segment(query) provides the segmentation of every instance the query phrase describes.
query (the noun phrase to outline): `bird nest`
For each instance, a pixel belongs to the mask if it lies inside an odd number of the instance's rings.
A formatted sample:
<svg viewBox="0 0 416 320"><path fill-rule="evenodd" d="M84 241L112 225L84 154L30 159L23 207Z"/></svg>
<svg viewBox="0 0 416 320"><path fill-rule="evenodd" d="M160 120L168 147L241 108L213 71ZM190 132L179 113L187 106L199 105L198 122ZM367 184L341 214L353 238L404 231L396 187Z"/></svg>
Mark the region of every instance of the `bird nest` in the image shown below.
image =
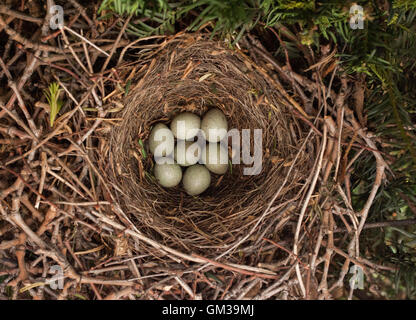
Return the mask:
<svg viewBox="0 0 416 320"><path fill-rule="evenodd" d="M302 189L313 165L315 151L307 148L298 153L306 135L304 131L293 116L287 102L287 94L282 90L277 90L274 80L270 78L247 57L242 52L228 49L223 42L212 41L205 37L181 36L164 43L151 51L130 80L131 85L125 97L122 111L116 116L121 121L110 130L108 147L100 160L108 170L104 173L115 190L116 200L122 210L141 233L159 243L177 250L202 254L208 258L230 251L240 244L255 245L269 232L282 232L283 207L300 197ZM166 189L157 184L153 175L154 160L148 149L146 142L153 124L160 122L167 124L178 113L188 111L200 116L213 107L221 109L227 117L229 129L250 129L252 148L254 129L262 129L262 167L259 174L245 175L243 170L251 164L233 164L224 176L212 175L211 185L207 191L197 197L187 195L182 186Z"/></svg>

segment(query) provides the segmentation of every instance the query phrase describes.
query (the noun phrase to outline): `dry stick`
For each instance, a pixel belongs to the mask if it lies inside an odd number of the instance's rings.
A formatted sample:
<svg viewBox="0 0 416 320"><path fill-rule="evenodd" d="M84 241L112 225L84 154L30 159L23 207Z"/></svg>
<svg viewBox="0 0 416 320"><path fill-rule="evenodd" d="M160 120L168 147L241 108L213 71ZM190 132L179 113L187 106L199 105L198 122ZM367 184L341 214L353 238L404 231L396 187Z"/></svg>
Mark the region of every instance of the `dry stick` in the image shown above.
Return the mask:
<svg viewBox="0 0 416 320"><path fill-rule="evenodd" d="M64 26L63 25L63 29L64 29L77 36L81 39L86 42L100 52L107 56L109 56L109 54L100 48L84 37L68 27Z"/></svg>
<svg viewBox="0 0 416 320"><path fill-rule="evenodd" d="M75 0L69 0L74 7L78 10L81 15L87 22L93 33L93 37L95 38L98 34L96 27L93 21L91 20L86 12L85 8L81 5Z"/></svg>
<svg viewBox="0 0 416 320"><path fill-rule="evenodd" d="M258 267L254 267L250 266L236 264L232 263L228 263L228 265L234 267L257 273L263 273L271 275L276 275L276 272L272 271L271 270Z"/></svg>
<svg viewBox="0 0 416 320"><path fill-rule="evenodd" d="M310 268L314 274L315 271L315 268L317 264L316 262L322 242L324 234L323 233L323 227L319 228L319 232L317 238L314 251L310 261Z"/></svg>
<svg viewBox="0 0 416 320"><path fill-rule="evenodd" d="M19 139L20 140L24 140L31 139L31 136L19 130L15 127L9 126L0 126L0 132L1 132L13 138L13 137L17 136ZM0 106L2 106L1 100L0 102Z"/></svg>
<svg viewBox="0 0 416 320"><path fill-rule="evenodd" d="M14 82L13 81L9 81L9 85L10 87L14 92L17 98L18 102L18 104L24 115L28 123L30 128L36 137L38 137L40 132L37 128L34 121L30 115L17 88Z"/></svg>
<svg viewBox="0 0 416 320"><path fill-rule="evenodd" d="M27 236L25 232L20 232L19 237L20 241L19 244L21 247L16 250L15 254L17 258L19 269L19 274L17 278L12 281L9 285L14 286L18 284L19 282L27 280L28 276L25 260L25 247ZM16 191L12 199L11 212L13 216L18 215L20 211L20 200L24 187L22 183ZM29 176L29 172L24 167L21 171L22 176L26 178ZM13 295L13 299L17 298L18 291L16 290ZM13 224L13 220L7 219L10 217L6 216L6 221Z"/></svg>
<svg viewBox="0 0 416 320"><path fill-rule="evenodd" d="M21 180L23 184L27 187L34 193L42 198L48 204L56 208L58 207L53 203L48 200L41 194L30 185L21 175L6 167L0 164L0 167L14 175ZM65 164L58 158L47 148L45 148L46 152L52 156L64 170L66 170L73 179L87 192L90 197L92 197L91 193L90 192L82 182L74 175L72 171L67 168Z"/></svg>
<svg viewBox="0 0 416 320"><path fill-rule="evenodd" d="M121 38L125 31L131 18L132 18L132 13L127 19L122 28L115 42L115 44L103 65L101 69L101 72L105 72L104 71L107 67L114 53L117 48L117 44L120 42Z"/></svg>
<svg viewBox="0 0 416 320"><path fill-rule="evenodd" d="M286 252L290 255L292 256L300 263L306 268L308 268L300 259L297 255L294 255L294 253L287 249L283 246L280 245L274 241L266 238L264 238L262 239L270 243Z"/></svg>
<svg viewBox="0 0 416 320"><path fill-rule="evenodd" d="M364 227L370 208L372 204L383 179L385 169L388 167L377 148L375 144L367 135L359 124L354 117L353 112L346 106L345 113L347 119L351 124L355 131L363 138L370 148L374 149L373 154L376 159L376 177L372 188L369 196L361 212L361 219L358 227L356 233L356 237L353 238L348 246L349 257L351 253L354 246L358 247L358 242L359 236ZM342 270L340 276L337 281L332 287L330 291L337 287L341 286L344 278L348 271L348 268L351 260L347 257ZM357 255L359 252L357 250Z"/></svg>
<svg viewBox="0 0 416 320"><path fill-rule="evenodd" d="M37 58L40 54L40 52L36 52L31 60L28 65L18 83L17 88L18 90L22 89L27 80L28 80L33 72L36 68L37 64ZM8 111L11 109L16 99L16 94L13 94L11 98L9 100L5 107ZM0 113L0 119L3 117L6 112L7 114L6 110L3 109ZM0 101L0 106L2 105Z"/></svg>
<svg viewBox="0 0 416 320"><path fill-rule="evenodd" d="M130 235L150 245L155 248L172 254L186 260L198 263L204 263L205 261L201 259L180 252L176 250L166 246L159 244L158 242L146 237L138 231L135 231L128 229L124 226L118 223L98 212L94 210L91 210L91 213L97 217L99 221L111 226L116 229L124 231L125 234Z"/></svg>
<svg viewBox="0 0 416 320"><path fill-rule="evenodd" d="M18 33L13 29L9 27L0 15L0 25L9 36L11 39L20 43L24 46L31 49L51 52L60 53L62 52L62 50L56 47L51 46L33 42L30 40L25 38Z"/></svg>
<svg viewBox="0 0 416 320"><path fill-rule="evenodd" d="M253 298L256 300L264 300L268 299L278 292L279 292L279 289L284 282L287 281L292 273L295 266L293 265L290 269L273 284L267 288L255 297Z"/></svg>
<svg viewBox="0 0 416 320"><path fill-rule="evenodd" d="M298 255L298 242L300 231L304 216L317 181L321 168L327 140L327 128L324 124L324 132L321 146L321 150L317 166L316 171L305 199L301 210L296 229L295 233L293 251L294 255ZM299 282L300 287L304 296L306 296L306 291L302 279L300 271L299 264L296 262L295 267Z"/></svg>
<svg viewBox="0 0 416 320"><path fill-rule="evenodd" d="M41 174L39 186L38 191L40 195L41 193L42 194L46 177L46 171L48 168L47 158L45 152L41 152ZM41 197L38 195L36 199L34 207L37 209L39 208Z"/></svg>
<svg viewBox="0 0 416 320"><path fill-rule="evenodd" d="M365 224L363 228L361 229L370 229L377 228L390 227L405 226L412 225L416 224L416 219L404 219L404 220L384 221L383 222L369 223ZM338 228L334 230L334 233L347 232L349 231L345 228Z"/></svg>
<svg viewBox="0 0 416 320"><path fill-rule="evenodd" d="M10 52L13 42L14 44L13 40L9 39L7 39L7 41L5 45L4 46L2 59L5 60L7 56L8 58L10 53ZM0 72L0 78L4 75L2 74L4 73ZM13 55L16 56L16 55L17 54Z"/></svg>
<svg viewBox="0 0 416 320"><path fill-rule="evenodd" d="M15 18L13 17L8 17L5 22L6 22L7 25L12 22ZM0 33L3 29L4 28L0 26Z"/></svg>
<svg viewBox="0 0 416 320"><path fill-rule="evenodd" d="M93 196L91 192L73 172L70 168L67 167L65 163L48 148L47 147L43 147L44 150L58 163L61 168L65 170L74 181L88 194L88 196L92 198L93 200Z"/></svg>
<svg viewBox="0 0 416 320"><path fill-rule="evenodd" d="M65 32L64 33L65 28L63 28L61 34L62 32L62 37L64 40L66 46L67 46L70 51L72 55L76 61L81 67L88 76L90 77L91 75L87 68L83 65L79 58L73 49L70 43L69 42Z"/></svg>
<svg viewBox="0 0 416 320"><path fill-rule="evenodd" d="M27 240L27 235L23 232L21 232L18 236L19 241L15 250L15 253L17 260L19 271L18 277L13 280L7 284L11 286L15 286L22 281L24 281L28 279L28 272L26 267L25 258L25 247L24 247ZM14 301L15 300L17 296L18 291L16 290L13 296Z"/></svg>
<svg viewBox="0 0 416 320"><path fill-rule="evenodd" d="M119 299L129 295L132 294L136 293L138 291L137 288L133 287L128 287L118 291L114 292L107 295L104 299L105 300L119 300Z"/></svg>
<svg viewBox="0 0 416 320"><path fill-rule="evenodd" d="M132 16L130 14L130 16L125 23L116 40L109 55L107 54L108 56L100 72L104 72L104 71L112 57L119 44L121 40L121 38L128 25L129 21L130 20ZM92 127L88 130L86 134L85 134L77 140L76 144L79 145L88 138L101 123L103 119L107 113L106 111L100 111L99 117L94 123ZM68 149L60 154L61 155L68 153L74 150L75 148L74 144L71 144ZM97 82L95 82L94 88L92 88L91 92L94 92L93 91Z"/></svg>
<svg viewBox="0 0 416 320"><path fill-rule="evenodd" d="M88 51L87 46L85 42L82 42L82 46L84 50L85 60L86 58L88 69L90 74L93 74L94 72L94 70L91 62L90 55ZM83 36L83 32L81 32L82 34Z"/></svg>
<svg viewBox="0 0 416 320"><path fill-rule="evenodd" d="M126 227L118 223L98 212L94 210L90 210L98 219L107 224L118 230L122 230L125 234L130 235L146 243L159 250L164 251L180 258L190 261L198 263L204 263L207 261L206 258L192 254L190 255L183 253L169 247L162 245L155 241L145 236L136 229L138 231L134 231L130 229L126 229ZM230 266L226 264L221 264L222 266L226 266L228 269L233 268L238 270L239 273L241 269L241 273L247 272L246 270L241 268L245 268L248 266L244 266L236 265ZM263 274L269 277L273 277L272 275L268 274ZM270 273L270 270L264 270L265 273ZM254 273L250 272L250 276Z"/></svg>
<svg viewBox="0 0 416 320"><path fill-rule="evenodd" d="M21 240L17 238L12 240L7 240L0 242L0 250L6 250L16 246L20 243Z"/></svg>
<svg viewBox="0 0 416 320"><path fill-rule="evenodd" d="M66 248L73 258L77 263L82 270L84 270L86 269L84 264L80 261L76 254L74 253L68 240L67 239L64 243ZM101 295L94 284L92 283L89 284L96 295L98 300L102 300L102 296Z"/></svg>
<svg viewBox="0 0 416 320"><path fill-rule="evenodd" d="M236 279L235 275L234 278L233 276L224 290L222 295L219 300L228 300L233 298L241 291L245 284L253 281L253 279L257 279L259 278L251 277L247 277L240 280L242 281L237 281L237 282L231 290L230 291L231 286Z"/></svg>
<svg viewBox="0 0 416 320"><path fill-rule="evenodd" d="M393 267L383 266L377 265L365 259L361 258L360 259L349 256L348 254L341 250L336 247L333 247L333 251L342 256L348 260L350 260L362 268L365 269L365 264L377 271L379 270L394 271L392 272L397 271L397 268Z"/></svg>
<svg viewBox="0 0 416 320"><path fill-rule="evenodd" d="M48 35L43 36L41 39L42 42L45 42L51 39L56 37L61 33L62 29L58 29L58 30L53 33L52 33ZM69 21L68 26L69 27L70 27L75 23L80 15L80 13L78 13Z"/></svg>
<svg viewBox="0 0 416 320"><path fill-rule="evenodd" d="M45 201L47 203L52 206L55 206L56 208L56 205L49 201L42 195L37 192L24 178L23 176L18 173L17 173L10 169L0 164L0 168L2 168L15 176L28 188L34 193L41 196Z"/></svg>
<svg viewBox="0 0 416 320"><path fill-rule="evenodd" d="M290 62L289 55L286 44L285 43L273 27L267 27L267 29L271 31L276 37L279 41L280 44L283 48L285 52L286 64L290 71L292 71L292 68ZM261 24L265 26L264 22L263 24L262 22Z"/></svg>
<svg viewBox="0 0 416 320"><path fill-rule="evenodd" d="M47 230L51 227L50 224L57 216L58 215L58 211L56 207L52 206L50 206L45 215L45 217L42 223L39 227L35 234L38 234L40 236Z"/></svg>
<svg viewBox="0 0 416 320"><path fill-rule="evenodd" d="M154 39L164 38L167 36L159 35L157 36L148 36L150 37L139 38L125 46L121 52L117 63L116 66L119 66L123 60L123 58L127 50L139 42L147 40Z"/></svg>
<svg viewBox="0 0 416 320"><path fill-rule="evenodd" d="M251 59L239 50L240 55L244 58L251 64L266 78L274 85L290 105L291 106L298 110L304 117L309 118L309 117L303 109L292 97L288 95L286 91L276 80L269 76L269 75L265 69L260 66L259 66Z"/></svg>
<svg viewBox="0 0 416 320"><path fill-rule="evenodd" d="M9 7L5 5L0 5L0 12L1 14L5 14L12 17L23 20L40 24L41 23L42 23L44 19L35 17L29 16L21 12L13 10Z"/></svg>
<svg viewBox="0 0 416 320"><path fill-rule="evenodd" d="M74 150L77 150L78 154L84 157L88 163L90 167L94 171L97 176L101 181L105 188L108 193L110 193L110 189L107 184L105 180L100 173L93 164L87 153L85 153L83 149L77 144L70 140L70 141L74 147ZM98 204L98 202L95 202L95 204ZM92 195L91 198L93 198Z"/></svg>
<svg viewBox="0 0 416 320"><path fill-rule="evenodd" d="M50 27L50 22L52 18L52 8L55 4L53 0L46 0L46 15L44 18L43 24L42 24L41 28L41 32L43 37L47 35L49 31ZM47 56L48 52L44 52L44 56ZM46 41L42 41L41 39L42 43L46 43Z"/></svg>
<svg viewBox="0 0 416 320"><path fill-rule="evenodd" d="M54 203L59 204L73 206L94 206L98 205L100 206L107 205L111 205L111 202L107 201L86 202L73 202L61 201L57 201Z"/></svg>
<svg viewBox="0 0 416 320"><path fill-rule="evenodd" d="M242 300L254 287L256 285L262 281L260 278L255 278L252 282L247 285L237 298L237 300Z"/></svg>
<svg viewBox="0 0 416 320"><path fill-rule="evenodd" d="M326 230L326 234L328 235L328 239L327 246L324 258L324 263L325 261L323 273L320 284L318 286L318 291L322 290L324 295L328 295L328 289L327 280L332 254L333 256L334 238L333 233L334 223L333 216L327 203L324 209L323 226Z"/></svg>
<svg viewBox="0 0 416 320"><path fill-rule="evenodd" d="M18 116L17 113L13 112L12 112L0 102L0 108L6 113L21 127L22 127L33 140L37 140L37 138L30 129L26 125ZM32 152L28 152L29 155Z"/></svg>
<svg viewBox="0 0 416 320"><path fill-rule="evenodd" d="M50 63L58 61L65 60L68 58L63 54L51 54L50 57L42 59L43 60L39 59L39 60L42 64L57 67L56 65L53 65ZM109 50L113 48L115 44L107 44L102 46L102 50ZM118 45L118 47L123 47L128 44L128 40L122 39ZM73 48L74 52L83 52L84 48L82 46L78 48ZM104 55L100 52L96 53L99 55ZM65 52L69 52L69 49L63 51ZM84 42L81 42L81 46L82 44Z"/></svg>
<svg viewBox="0 0 416 320"><path fill-rule="evenodd" d="M230 271L234 271L243 274L262 278L271 279L277 279L280 277L277 275L273 275L258 273L252 272L250 271L225 264L206 258L195 254L191 255L207 262L212 265L223 268Z"/></svg>
<svg viewBox="0 0 416 320"><path fill-rule="evenodd" d="M339 216L341 220L345 226L346 229L348 233L352 232L353 230L350 225L346 220L344 217L344 213L343 212L339 212ZM356 230L355 228L354 232ZM355 222L354 225L355 227Z"/></svg>
<svg viewBox="0 0 416 320"><path fill-rule="evenodd" d="M190 296L193 300L194 300L196 296L193 292L191 288L178 276L173 277Z"/></svg>
<svg viewBox="0 0 416 320"><path fill-rule="evenodd" d="M339 166L341 159L341 139L343 127L345 110L344 103L344 101L346 97L348 89L347 80L345 75L341 75L341 87L340 92L336 99L334 108L335 107L337 110L338 138L337 153L337 159L335 168L334 179L336 181L338 176L338 172Z"/></svg>
<svg viewBox="0 0 416 320"><path fill-rule="evenodd" d="M3 190L0 191L0 201L4 199L9 195L18 190L19 190L23 182L19 179L17 179L14 183L7 188Z"/></svg>
<svg viewBox="0 0 416 320"><path fill-rule="evenodd" d="M379 152L373 152L376 159L377 164L376 173L376 177L369 197L364 207L361 212L362 217L359 224L358 229L358 235L364 226L366 220L368 215L369 210L373 202L384 175L385 169L389 167L381 156ZM353 113L350 109L346 107L346 112L347 120L351 123L353 127L358 133L366 142L371 148L377 150L375 143L369 138L355 119Z"/></svg>
<svg viewBox="0 0 416 320"><path fill-rule="evenodd" d="M38 208L33 207L31 202L29 200L27 195L25 193L21 198L20 200L32 214L37 220L41 222L44 220L44 216L36 209Z"/></svg>
<svg viewBox="0 0 416 320"><path fill-rule="evenodd" d="M51 170L49 169L47 169L47 173L54 177L61 182L67 186L72 190L85 199L85 196L74 186L69 182Z"/></svg>
<svg viewBox="0 0 416 320"><path fill-rule="evenodd" d="M6 32L12 40L19 42L27 48L36 50L36 51L40 50L41 51L59 53L65 52L69 52L68 48L63 50L59 48L47 45L36 43L23 37L14 30L8 26L6 22L0 17L0 28L4 28ZM107 56L109 54L103 50L84 37L80 35L65 25L63 28L68 31L76 35L82 39L86 41L92 46L100 52ZM51 35L52 37L57 35L57 34L61 33L61 29L54 34ZM84 48L76 48L75 51L82 51ZM106 48L113 48L113 45L107 45ZM51 37L46 37L41 40L49 39ZM124 41L123 44L127 44Z"/></svg>
<svg viewBox="0 0 416 320"><path fill-rule="evenodd" d="M29 236L32 241L41 248L46 248L47 246L44 242L36 233L31 230L23 220L21 216L19 211L8 214L7 213L3 207L1 203L0 204L0 212L5 220L9 222L14 225L17 225L25 234Z"/></svg>
<svg viewBox="0 0 416 320"><path fill-rule="evenodd" d="M248 35L249 39L253 42L252 48L256 53L260 55L272 65L280 74L286 81L290 82L292 86L299 95L304 105L307 106L310 99L309 100L296 82L295 82L294 78L289 76L283 69L258 41L255 40L252 36Z"/></svg>
<svg viewBox="0 0 416 320"><path fill-rule="evenodd" d="M9 71L1 58L0 59L0 65L3 69L7 78L8 78L9 86L13 91L18 101L19 106L26 118L29 124L29 126L35 136L38 136L39 132L39 130L37 129L35 124L26 107L20 94L18 89L15 84Z"/></svg>
<svg viewBox="0 0 416 320"><path fill-rule="evenodd" d="M335 144L335 139L329 139L324 157L323 168L323 172L324 170L322 182L324 184L326 183L331 171L337 155L337 150L339 146ZM325 125L328 127L329 135L335 137L336 135L336 126L334 121L331 117L327 117L326 119L325 117Z"/></svg>
<svg viewBox="0 0 416 320"><path fill-rule="evenodd" d="M132 286L135 284L131 281L123 280L108 280L96 279L88 277L84 277L77 274L77 273L64 257L57 251L52 248L41 239L37 234L33 232L30 228L23 220L18 210L8 215L3 207L0 202L0 212L5 220L9 221L11 223L16 225L40 248L36 253L41 253L51 258L59 264L63 268L65 275L75 280L80 283L91 283L109 285Z"/></svg>
<svg viewBox="0 0 416 320"><path fill-rule="evenodd" d="M73 179L75 181L79 184L90 197L93 198L93 196L90 191L73 173L54 153L47 148L43 147L44 150L55 159L64 170L68 172L68 173ZM56 131L66 122L62 121L56 130L48 136L40 143L24 154L13 159L7 162L6 165L10 164L25 157L26 155L30 154L45 143L54 136L54 132ZM13 113L4 107L0 101L0 107L14 120L23 128L27 131L34 141L38 142L37 137L33 135L29 128L27 128L25 124L19 119L17 115ZM30 185L26 183L27 185L35 194L40 195L37 191L33 189ZM19 175L15 173L11 170L4 166L1 166L10 172L19 177ZM77 108L72 111L68 114L73 114L77 109ZM23 181L25 180L20 177ZM68 118L65 120L68 121Z"/></svg>

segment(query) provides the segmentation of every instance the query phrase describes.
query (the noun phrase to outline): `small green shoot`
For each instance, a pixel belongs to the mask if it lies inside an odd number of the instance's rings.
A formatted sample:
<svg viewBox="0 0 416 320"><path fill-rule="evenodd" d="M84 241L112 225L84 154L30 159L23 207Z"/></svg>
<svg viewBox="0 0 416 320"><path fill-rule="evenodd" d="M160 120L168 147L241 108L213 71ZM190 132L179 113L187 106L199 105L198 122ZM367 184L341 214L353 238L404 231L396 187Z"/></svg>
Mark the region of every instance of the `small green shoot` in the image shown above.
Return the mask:
<svg viewBox="0 0 416 320"><path fill-rule="evenodd" d="M75 292L74 296L79 299L82 300L86 300L88 299L84 296L80 294L76 293Z"/></svg>
<svg viewBox="0 0 416 320"><path fill-rule="evenodd" d="M55 82L54 82L49 85L48 90L44 90L44 93L48 101L50 108L50 125L52 128L56 117L60 110L63 104L63 101L59 100L59 96L61 91L63 91L59 88L59 84Z"/></svg>
<svg viewBox="0 0 416 320"><path fill-rule="evenodd" d="M147 155L147 153L146 153L143 141L140 138L139 140L139 144L141 148L141 150L140 151L143 158L146 159Z"/></svg>
<svg viewBox="0 0 416 320"><path fill-rule="evenodd" d="M128 80L126 84L125 91L124 95L126 96L128 95L131 84L131 80Z"/></svg>

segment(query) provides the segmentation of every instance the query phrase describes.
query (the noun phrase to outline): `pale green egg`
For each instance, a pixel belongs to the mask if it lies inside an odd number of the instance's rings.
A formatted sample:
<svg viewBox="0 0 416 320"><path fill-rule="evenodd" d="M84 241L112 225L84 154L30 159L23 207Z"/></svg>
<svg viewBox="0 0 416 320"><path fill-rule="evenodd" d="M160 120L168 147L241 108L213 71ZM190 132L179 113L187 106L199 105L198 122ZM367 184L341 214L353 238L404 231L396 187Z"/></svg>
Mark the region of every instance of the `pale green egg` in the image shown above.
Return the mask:
<svg viewBox="0 0 416 320"><path fill-rule="evenodd" d="M173 153L174 147L174 138L173 134L169 128L165 125L161 123L157 123L153 128L150 134L149 139L149 148L151 153L158 157L164 157L168 156Z"/></svg>
<svg viewBox="0 0 416 320"><path fill-rule="evenodd" d="M224 114L221 110L215 108L210 110L206 113L202 119L201 125L201 129L205 136L205 139L210 142L218 142L222 140L226 136L228 128L227 120Z"/></svg>
<svg viewBox="0 0 416 320"><path fill-rule="evenodd" d="M182 183L187 193L192 196L201 194L208 188L211 182L211 178L209 170L203 165L196 164L187 168L184 174Z"/></svg>
<svg viewBox="0 0 416 320"><path fill-rule="evenodd" d="M188 112L184 112L177 115L172 121L170 127L173 134L177 139L185 140L189 140L194 138L198 133L201 125L201 121L200 117L192 113Z"/></svg>
<svg viewBox="0 0 416 320"><path fill-rule="evenodd" d="M182 141L178 141L175 147L174 152L174 158L177 163L182 166L189 166L197 163L199 160L201 156L202 151L200 146L195 142L190 141L186 141L180 140Z"/></svg>
<svg viewBox="0 0 416 320"><path fill-rule="evenodd" d="M208 169L210 171L216 174L226 174L228 167L228 151L222 146L218 143L214 144L215 143L210 143L205 146L202 151L202 157L203 162Z"/></svg>
<svg viewBox="0 0 416 320"><path fill-rule="evenodd" d="M169 188L177 186L180 182L182 178L182 172L181 168L178 164L174 163L175 164L155 164L154 169L154 173L155 177L160 185L164 187Z"/></svg>

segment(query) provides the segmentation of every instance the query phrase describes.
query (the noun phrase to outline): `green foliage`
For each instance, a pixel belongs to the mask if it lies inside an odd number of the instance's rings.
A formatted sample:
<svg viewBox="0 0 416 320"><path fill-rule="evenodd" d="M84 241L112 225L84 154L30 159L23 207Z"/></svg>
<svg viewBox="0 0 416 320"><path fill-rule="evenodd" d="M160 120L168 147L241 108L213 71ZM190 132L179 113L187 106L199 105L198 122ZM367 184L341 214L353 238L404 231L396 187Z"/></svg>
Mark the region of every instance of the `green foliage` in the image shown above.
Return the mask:
<svg viewBox="0 0 416 320"><path fill-rule="evenodd" d="M359 49L353 46L342 57L345 70L353 76L359 73L366 73L369 93L366 99L366 112L370 129L374 131L383 140L383 149L393 160L391 165L395 178L389 176L390 183L382 188L373 207L373 211L379 219L399 210L405 203L401 194L407 195L412 201L416 201L416 129L415 125L416 105L416 85L414 73L416 69L416 56L413 51L416 46L416 9L405 10L393 9L388 16L384 14L363 30L361 38L363 44ZM357 163L355 171L360 173L355 179L355 185L366 185L362 195L357 195L356 199L364 198L369 192L375 173L375 166L372 155L368 153L369 158L363 157ZM412 215L407 205L407 218Z"/></svg>
<svg viewBox="0 0 416 320"><path fill-rule="evenodd" d="M59 84L55 82L54 82L49 85L48 90L44 90L44 93L46 97L50 107L50 125L52 128L56 117L60 110L63 104L63 103L59 98L60 92L63 91L59 88Z"/></svg>
<svg viewBox="0 0 416 320"><path fill-rule="evenodd" d="M368 117L368 125L370 130L376 133L382 143L380 146L384 153L383 157L389 161L391 172L387 171L388 182L381 187L372 206L368 220L370 222L398 219L414 218L414 214L409 204L416 203L416 83L415 79L416 63L416 9L414 1L394 1L388 13L374 6L371 18L363 30L351 30L341 40L340 44L345 47L344 53L340 55L343 69L352 77L362 74L366 75L367 89L365 113ZM414 277L416 273L416 267L414 238L416 230L410 226L400 229L386 228L376 233L372 242L369 241L367 248L377 242L384 250L377 249L373 253L384 262L389 262L399 267L393 282L395 290L404 290L408 298L416 298ZM356 162L352 177L354 188L353 198L355 208L362 207L369 194L375 177L376 169L373 155L369 151Z"/></svg>
<svg viewBox="0 0 416 320"><path fill-rule="evenodd" d="M231 0L227 1L217 0L196 0L192 4L183 7L182 14L187 13L199 7L201 10L197 17L188 28L190 30L196 30L206 23L211 22L213 23L213 34L219 33L224 36L230 33L238 33L236 41L238 41L245 31L250 30L255 25L259 18L260 9L256 5L256 1L248 0Z"/></svg>
<svg viewBox="0 0 416 320"><path fill-rule="evenodd" d="M135 19L129 26L128 30L135 35L142 37L156 34L171 33L175 33L175 22L179 19L185 16L192 16L193 19L187 29L193 31L210 22L212 24L213 34L220 34L223 36L230 34L235 34L238 40L244 32L251 29L259 19L261 15L261 9L258 4L258 0L184 0L176 1L160 0L156 1L148 0L103 0L99 11L109 10L121 15L137 15L140 19Z"/></svg>
<svg viewBox="0 0 416 320"><path fill-rule="evenodd" d="M172 1L164 0L104 0L100 6L99 13L105 10L111 11L121 15L132 15L137 16L140 18L129 24L128 31L133 34L142 37L169 32L174 32L174 26L177 16L177 12L176 8L178 4L172 3Z"/></svg>
<svg viewBox="0 0 416 320"><path fill-rule="evenodd" d="M416 8L416 2L413 0L395 0L397 1L393 1L393 8L396 9L406 9L404 10L412 9Z"/></svg>
<svg viewBox="0 0 416 320"><path fill-rule="evenodd" d="M127 15L136 14L134 15L143 14L147 9L155 13L157 12L162 13L166 13L170 8L168 0L156 0L158 1L150 0L104 0L101 5L100 11L104 8L108 10L111 10L120 14L129 14Z"/></svg>

